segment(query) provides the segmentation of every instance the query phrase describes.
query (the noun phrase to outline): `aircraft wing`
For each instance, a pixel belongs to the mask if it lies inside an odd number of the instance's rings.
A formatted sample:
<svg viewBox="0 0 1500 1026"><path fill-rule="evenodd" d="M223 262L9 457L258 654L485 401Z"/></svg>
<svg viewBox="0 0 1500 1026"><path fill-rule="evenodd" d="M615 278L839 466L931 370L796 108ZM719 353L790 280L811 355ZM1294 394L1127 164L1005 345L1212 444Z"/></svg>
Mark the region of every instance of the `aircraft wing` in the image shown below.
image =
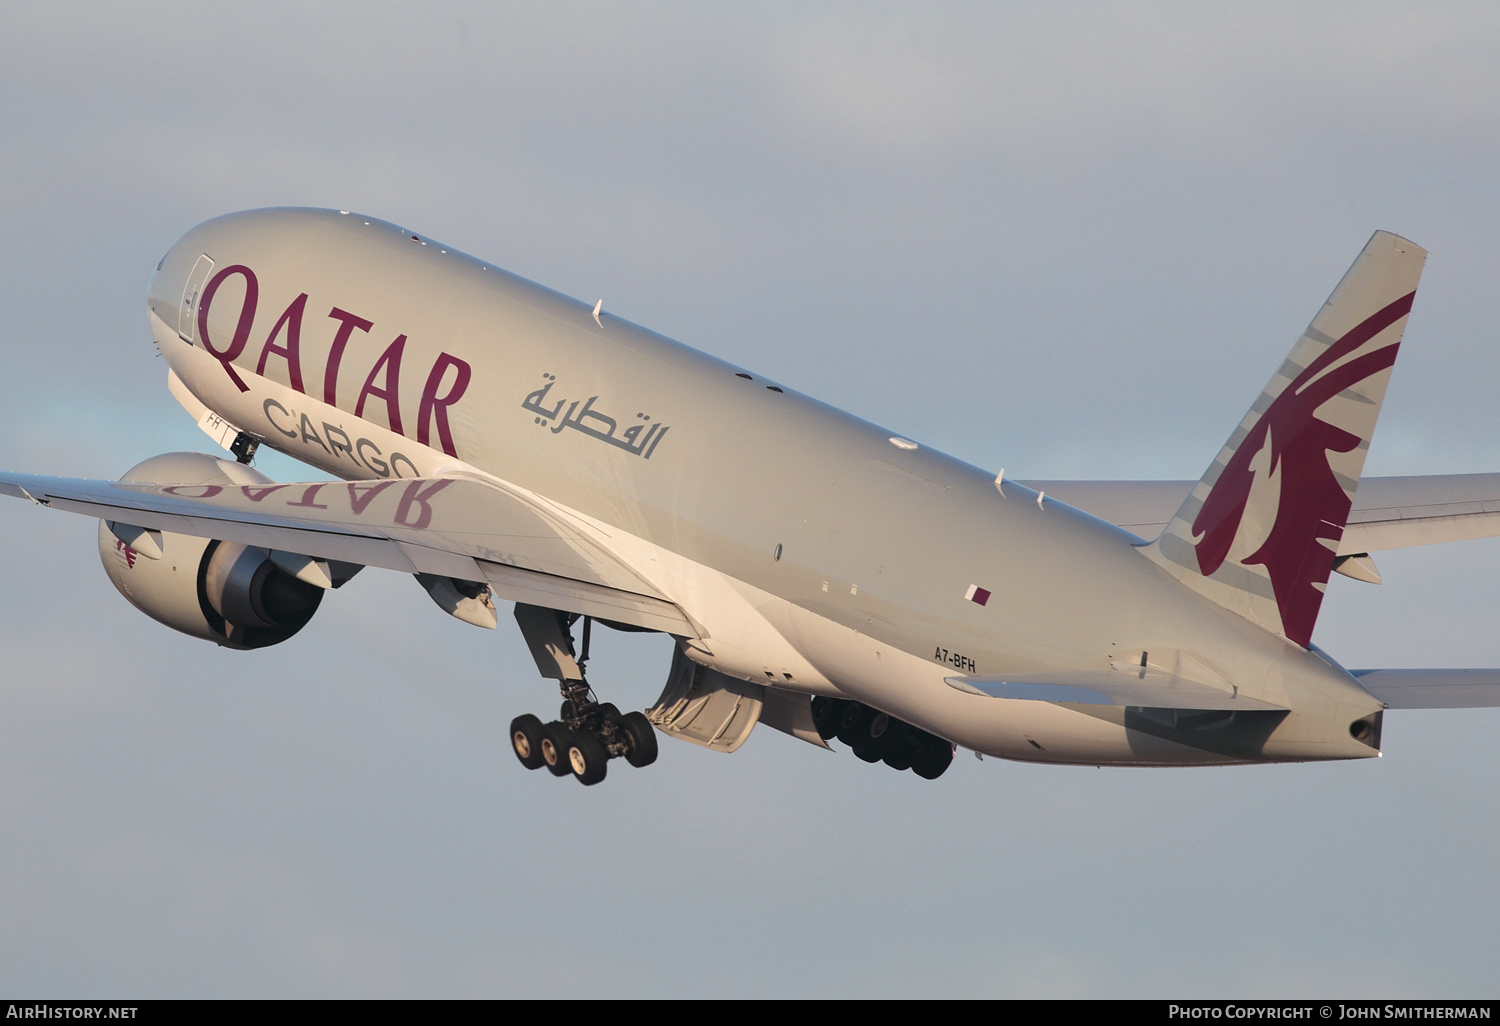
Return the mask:
<svg viewBox="0 0 1500 1026"><path fill-rule="evenodd" d="M489 583L500 597L685 636L700 633L679 608L600 543L541 506L484 482L457 478L238 485L183 485L116 482L0 473L0 492L55 508L148 529L230 541L323 559Z"/></svg>
<svg viewBox="0 0 1500 1026"><path fill-rule="evenodd" d="M944 678L949 686L966 693L1004 699L1061 703L1194 710L1251 711L1286 711L1282 707L1244 696L1235 692L1170 674L1151 671L1135 672L1101 671L1046 672L1015 675L978 675Z"/></svg>
<svg viewBox="0 0 1500 1026"><path fill-rule="evenodd" d="M1338 551L1340 556L1500 535L1500 473L1395 477L1365 477L1360 481ZM1197 482L1185 481L1021 481L1023 486L1036 489L1149 540L1158 536Z"/></svg>

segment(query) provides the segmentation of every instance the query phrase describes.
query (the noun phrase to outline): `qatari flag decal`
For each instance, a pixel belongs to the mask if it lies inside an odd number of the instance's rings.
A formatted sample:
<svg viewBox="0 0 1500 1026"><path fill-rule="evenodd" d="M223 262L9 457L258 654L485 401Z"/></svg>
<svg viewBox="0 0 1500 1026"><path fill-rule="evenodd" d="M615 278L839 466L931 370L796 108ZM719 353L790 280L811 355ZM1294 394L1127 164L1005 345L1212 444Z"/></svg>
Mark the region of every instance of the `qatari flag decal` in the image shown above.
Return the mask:
<svg viewBox="0 0 1500 1026"><path fill-rule="evenodd" d="M971 584L968 588L965 595L966 599L982 606L986 605L991 595L990 591L975 584Z"/></svg>

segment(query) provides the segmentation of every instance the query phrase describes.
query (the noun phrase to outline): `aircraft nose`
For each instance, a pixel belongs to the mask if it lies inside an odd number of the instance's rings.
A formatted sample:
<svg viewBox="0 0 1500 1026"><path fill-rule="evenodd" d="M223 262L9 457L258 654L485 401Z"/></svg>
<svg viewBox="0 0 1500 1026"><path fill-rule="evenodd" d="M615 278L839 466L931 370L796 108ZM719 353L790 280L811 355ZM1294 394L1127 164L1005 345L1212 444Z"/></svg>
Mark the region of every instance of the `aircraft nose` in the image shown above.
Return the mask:
<svg viewBox="0 0 1500 1026"><path fill-rule="evenodd" d="M148 284L148 310L168 324L175 327L174 312L181 295L185 274L177 265L178 261L173 259L180 246L180 242L165 253L152 274Z"/></svg>
<svg viewBox="0 0 1500 1026"><path fill-rule="evenodd" d="M151 278L148 287L148 310L171 330L190 343L195 339L195 320L199 295L215 262L204 253L190 232L163 256Z"/></svg>

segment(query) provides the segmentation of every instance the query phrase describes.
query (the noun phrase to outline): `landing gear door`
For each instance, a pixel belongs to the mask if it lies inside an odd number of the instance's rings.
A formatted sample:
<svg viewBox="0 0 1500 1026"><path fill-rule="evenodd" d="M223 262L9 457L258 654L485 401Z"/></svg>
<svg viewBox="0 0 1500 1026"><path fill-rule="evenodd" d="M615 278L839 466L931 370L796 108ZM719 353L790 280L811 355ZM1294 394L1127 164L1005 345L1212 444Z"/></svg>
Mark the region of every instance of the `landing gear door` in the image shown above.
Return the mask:
<svg viewBox="0 0 1500 1026"><path fill-rule="evenodd" d="M199 301L204 285L212 272L215 262L206 255L200 255L188 277L184 290L179 312L178 334L186 342L190 344L194 342L196 326L196 317Z"/></svg>
<svg viewBox="0 0 1500 1026"><path fill-rule="evenodd" d="M730 677L692 662L679 647L674 653L670 674L662 695L654 706L646 711L647 718L659 729L672 736L712 750L730 752L737 750L750 735L761 715L765 692L764 686Z"/></svg>

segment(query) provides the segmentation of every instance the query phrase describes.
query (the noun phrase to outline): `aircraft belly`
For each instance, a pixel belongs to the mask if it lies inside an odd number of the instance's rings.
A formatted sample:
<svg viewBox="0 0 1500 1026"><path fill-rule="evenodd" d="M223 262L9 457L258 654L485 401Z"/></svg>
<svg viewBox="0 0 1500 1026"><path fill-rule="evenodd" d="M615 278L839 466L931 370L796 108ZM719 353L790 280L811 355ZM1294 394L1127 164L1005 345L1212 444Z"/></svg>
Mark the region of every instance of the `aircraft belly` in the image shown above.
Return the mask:
<svg viewBox="0 0 1500 1026"><path fill-rule="evenodd" d="M702 627L702 637L685 640L692 659L724 674L788 690L861 700L972 750L1007 759L1085 764L1190 765L1237 761L1162 739L1133 737L1122 727L1053 704L986 699L965 695L944 684L948 669L818 615L734 577L569 510L578 521L609 537L612 550L673 599Z"/></svg>
<svg viewBox="0 0 1500 1026"><path fill-rule="evenodd" d="M843 693L977 752L1011 760L1093 765L1208 765L1243 761L1162 738L1139 736L1122 726L1053 703L984 698L959 692L944 683L951 671L803 609L788 606L787 613L800 649Z"/></svg>
<svg viewBox="0 0 1500 1026"><path fill-rule="evenodd" d="M1128 730L1123 726L1050 703L986 699L959 693L944 682L947 669L716 571L665 551L650 553L650 542L614 536L635 566L650 565L665 573L652 583L673 596L705 628L706 642L689 641L692 658L726 674L791 690L847 697L862 701L975 751L1013 760L1096 765L1207 765L1239 762L1244 760Z"/></svg>

